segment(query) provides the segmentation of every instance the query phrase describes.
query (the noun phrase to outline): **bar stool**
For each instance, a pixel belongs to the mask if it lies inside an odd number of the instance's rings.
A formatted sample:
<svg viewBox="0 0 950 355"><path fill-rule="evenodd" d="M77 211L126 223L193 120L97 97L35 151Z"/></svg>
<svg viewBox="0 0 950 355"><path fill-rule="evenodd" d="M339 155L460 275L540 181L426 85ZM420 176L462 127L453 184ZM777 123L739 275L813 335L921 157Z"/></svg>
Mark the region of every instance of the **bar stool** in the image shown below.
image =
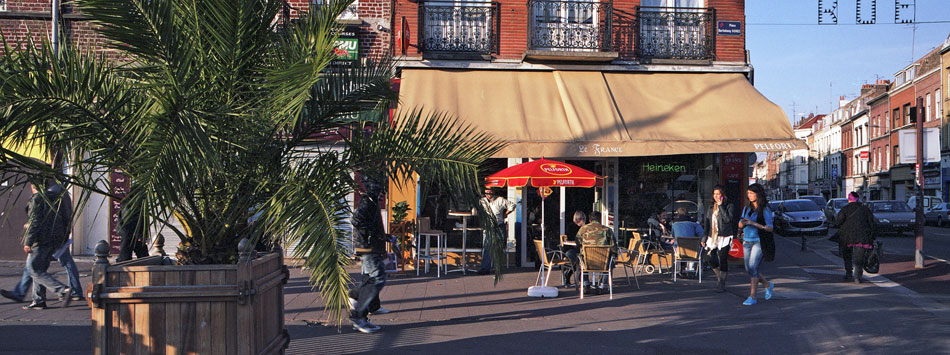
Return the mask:
<svg viewBox="0 0 950 355"><path fill-rule="evenodd" d="M419 261L425 261L425 273L429 273L429 263L434 260L437 266L437 277L441 277L441 273L447 272L447 266L445 262L447 258L446 251L447 236L443 231L431 229L430 221L430 217L420 217L417 224L418 232L415 238L415 248L416 270L418 277L420 270ZM434 253L431 248L431 238L435 236L435 241L436 247Z"/></svg>

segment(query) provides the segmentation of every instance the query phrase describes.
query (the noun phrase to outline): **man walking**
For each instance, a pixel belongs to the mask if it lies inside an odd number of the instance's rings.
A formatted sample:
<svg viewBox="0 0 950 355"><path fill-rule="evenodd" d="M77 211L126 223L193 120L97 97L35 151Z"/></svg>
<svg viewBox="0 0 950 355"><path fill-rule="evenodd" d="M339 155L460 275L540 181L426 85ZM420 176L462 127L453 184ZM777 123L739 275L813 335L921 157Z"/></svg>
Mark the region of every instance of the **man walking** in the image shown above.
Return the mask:
<svg viewBox="0 0 950 355"><path fill-rule="evenodd" d="M356 253L361 257L361 265L362 281L358 287L350 291L350 299L356 298L356 302L350 302L350 321L354 330L364 333L374 333L379 331L380 327L370 322L368 318L371 308L379 308L379 295L385 284L387 275L383 263L386 256L385 244L387 240L384 229L378 201L382 192L382 184L364 175L365 192L360 195L360 199L352 217L353 233Z"/></svg>
<svg viewBox="0 0 950 355"><path fill-rule="evenodd" d="M28 228L25 237L23 250L28 254L27 265L33 279L33 288L32 303L23 309L46 309L46 288L52 289L59 297L62 307L67 307L71 301L70 296L71 289L50 275L47 271L54 253L61 248L67 239L72 211L71 202L62 185L57 183L53 180L48 180L42 185L35 183L31 186L33 193L30 203Z"/></svg>

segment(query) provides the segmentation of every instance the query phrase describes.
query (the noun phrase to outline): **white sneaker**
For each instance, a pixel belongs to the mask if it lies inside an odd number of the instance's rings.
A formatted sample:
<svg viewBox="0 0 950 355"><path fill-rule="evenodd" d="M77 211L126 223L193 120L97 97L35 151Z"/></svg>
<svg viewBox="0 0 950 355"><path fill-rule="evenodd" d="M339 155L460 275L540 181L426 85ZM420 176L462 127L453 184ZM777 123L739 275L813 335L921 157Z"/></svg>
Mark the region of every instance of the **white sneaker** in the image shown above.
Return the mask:
<svg viewBox="0 0 950 355"><path fill-rule="evenodd" d="M353 329L362 333L375 333L380 331L380 327L375 325L368 320L364 319L352 322L352 327Z"/></svg>
<svg viewBox="0 0 950 355"><path fill-rule="evenodd" d="M353 298L348 298L348 306L350 310L354 310L356 307L358 300Z"/></svg>
<svg viewBox="0 0 950 355"><path fill-rule="evenodd" d="M392 311L388 309L381 306L375 311L369 313L372 314L376 315L380 314L387 314L391 312Z"/></svg>

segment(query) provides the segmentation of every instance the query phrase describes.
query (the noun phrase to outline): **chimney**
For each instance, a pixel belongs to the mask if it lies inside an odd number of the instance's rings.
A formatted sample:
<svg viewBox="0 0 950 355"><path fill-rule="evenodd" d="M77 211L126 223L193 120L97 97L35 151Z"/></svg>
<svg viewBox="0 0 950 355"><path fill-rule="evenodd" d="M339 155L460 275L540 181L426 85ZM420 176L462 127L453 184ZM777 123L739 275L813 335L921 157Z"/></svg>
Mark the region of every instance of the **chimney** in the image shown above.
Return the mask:
<svg viewBox="0 0 950 355"><path fill-rule="evenodd" d="M843 96L839 96L839 108L846 106L849 101L845 99L845 96L841 95Z"/></svg>
<svg viewBox="0 0 950 355"><path fill-rule="evenodd" d="M861 92L860 92L862 96L866 95L866 94L874 89L875 85L868 84L864 84L861 88Z"/></svg>

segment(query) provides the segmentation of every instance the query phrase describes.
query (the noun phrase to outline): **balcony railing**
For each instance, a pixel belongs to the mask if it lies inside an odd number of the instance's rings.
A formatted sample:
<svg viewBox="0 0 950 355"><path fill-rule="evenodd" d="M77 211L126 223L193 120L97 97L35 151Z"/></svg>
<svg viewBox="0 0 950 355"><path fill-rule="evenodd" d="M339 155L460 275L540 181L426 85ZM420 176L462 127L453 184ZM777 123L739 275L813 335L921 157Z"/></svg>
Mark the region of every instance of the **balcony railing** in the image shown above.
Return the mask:
<svg viewBox="0 0 950 355"><path fill-rule="evenodd" d="M424 54L437 53L465 53L485 55L498 52L499 44L498 38L500 23L500 5L495 2L424 2L420 8L421 47Z"/></svg>
<svg viewBox="0 0 950 355"><path fill-rule="evenodd" d="M715 27L715 9L707 8L638 7L636 20L638 32L635 49L635 55L640 58L657 59L677 59L710 60L715 58Z"/></svg>
<svg viewBox="0 0 950 355"><path fill-rule="evenodd" d="M612 2L573 1L529 0L529 48L536 50L569 51L613 51L611 42L612 20Z"/></svg>

